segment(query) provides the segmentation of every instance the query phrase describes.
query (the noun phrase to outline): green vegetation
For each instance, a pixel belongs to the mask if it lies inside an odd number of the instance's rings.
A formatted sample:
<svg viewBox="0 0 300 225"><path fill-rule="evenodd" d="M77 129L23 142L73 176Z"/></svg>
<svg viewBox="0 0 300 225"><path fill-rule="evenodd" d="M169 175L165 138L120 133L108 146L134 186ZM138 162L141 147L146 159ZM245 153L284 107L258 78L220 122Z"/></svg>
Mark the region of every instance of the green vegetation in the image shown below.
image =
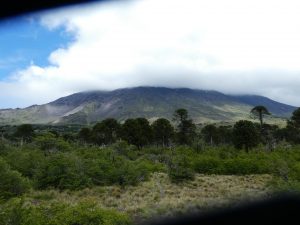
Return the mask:
<svg viewBox="0 0 300 225"><path fill-rule="evenodd" d="M113 225L117 224L120 225L127 225L131 224L130 219L126 215L116 212L113 210L104 210L100 208L94 203L89 202L85 202L74 205L67 204L63 204L58 202L46 205L47 204L26 204L21 198L17 198L11 200L0 206L0 224L11 224L34 225L66 225L77 224L100 225L98 224Z"/></svg>
<svg viewBox="0 0 300 225"><path fill-rule="evenodd" d="M212 187L216 188L216 201L229 203L229 199L236 193L228 195L226 191L231 188L239 193L240 198L244 195L254 196L257 184L261 197L280 191L300 191L300 147L296 144L300 143L299 133L299 110L296 110L284 129L268 124L259 124L243 120L237 122L232 126L219 126L212 124L200 127L195 125L185 109L179 109L174 113L175 128L168 119L160 118L151 124L144 118L128 119L122 124L113 119L106 119L90 127L52 129L51 126L44 127L35 127L27 124L16 127L1 127L0 150L0 224L69 224L129 224L137 222L142 217L148 217L152 215L166 215L173 206L173 213L178 210L183 212L192 208L205 208L204 200L198 198L197 192L208 195ZM252 181L237 191L231 182L237 185L236 180L248 178ZM166 200L166 196L171 199L179 199L176 204ZM137 198L133 193L139 196L145 195L145 198L139 197L136 203L130 200ZM189 207L182 206L189 202L194 203ZM227 182L225 186L220 182L223 178ZM127 207L120 199L126 200ZM153 206L154 202L159 202L157 206Z"/></svg>
<svg viewBox="0 0 300 225"><path fill-rule="evenodd" d="M7 199L11 197L19 196L28 191L30 185L29 184L29 180L23 177L22 176L18 171L12 170L9 166L4 160L0 158L0 200Z"/></svg>

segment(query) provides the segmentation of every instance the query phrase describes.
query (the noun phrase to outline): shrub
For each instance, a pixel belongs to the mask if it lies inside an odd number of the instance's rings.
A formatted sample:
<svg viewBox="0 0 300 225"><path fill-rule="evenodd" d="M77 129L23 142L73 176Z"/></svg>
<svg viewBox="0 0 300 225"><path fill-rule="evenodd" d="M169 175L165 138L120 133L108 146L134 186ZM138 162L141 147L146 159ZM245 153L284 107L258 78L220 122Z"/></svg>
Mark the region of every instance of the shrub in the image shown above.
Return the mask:
<svg viewBox="0 0 300 225"><path fill-rule="evenodd" d="M13 169L18 171L19 172L24 176L29 177L30 179L34 177L34 175L41 166L45 163L46 159L44 155L41 151L33 149L16 149L18 150L9 151L5 157L5 159Z"/></svg>
<svg viewBox="0 0 300 225"><path fill-rule="evenodd" d="M70 149L70 145L63 139L59 137L57 137L52 133L48 133L46 134L37 136L34 140L34 141L39 148L45 152L48 153L60 151L65 151Z"/></svg>
<svg viewBox="0 0 300 225"><path fill-rule="evenodd" d="M255 160L244 158L233 158L235 159L230 159L225 161L223 167L224 171L222 172L225 174L243 175L256 174L266 173L267 171L264 170L260 164L260 163Z"/></svg>
<svg viewBox="0 0 300 225"><path fill-rule="evenodd" d="M26 192L30 187L30 185L29 180L21 176L22 175L18 172L10 169L10 168L6 162L1 158L0 159L0 199L7 199L11 197L19 196Z"/></svg>
<svg viewBox="0 0 300 225"><path fill-rule="evenodd" d="M13 199L0 207L0 224L11 224L34 225L73 225L77 224L86 225L97 225L101 224L108 225L127 225L131 224L130 219L126 215L117 212L113 210L105 210L98 207L95 203L91 202L87 202L81 203L74 205L69 205L60 203L44 204L36 204L38 205L30 204L25 202L21 199Z"/></svg>
<svg viewBox="0 0 300 225"><path fill-rule="evenodd" d="M113 169L109 175L109 179L112 184L118 184L122 186L129 185L135 185L139 183L139 182L146 181L149 177L150 173L148 165L144 162L126 161L122 161L124 162L119 162L115 164Z"/></svg>
<svg viewBox="0 0 300 225"><path fill-rule="evenodd" d="M222 163L220 159L215 157L209 156L200 156L195 161L194 160L193 167L197 173L210 174L217 174L221 172L222 170Z"/></svg>
<svg viewBox="0 0 300 225"><path fill-rule="evenodd" d="M195 177L195 172L192 168L192 166L188 157L183 156L181 157L176 156L178 157L173 158L169 166L168 171L169 178L170 178L172 182L177 183L182 182L186 180L193 180Z"/></svg>
<svg viewBox="0 0 300 225"><path fill-rule="evenodd" d="M193 167L196 172L206 174L215 174L238 175L257 174L272 173L272 167L273 161L271 157L267 157L262 153L248 153L250 154L241 153L237 155L225 155L221 154L215 156L213 152L212 155L200 155L195 159L193 163Z"/></svg>
<svg viewBox="0 0 300 225"><path fill-rule="evenodd" d="M50 187L61 189L69 189L73 190L88 186L90 185L90 181L86 175L85 168L82 160L73 153L58 153L47 157L46 161L37 171L35 175L36 186L42 189L46 189Z"/></svg>

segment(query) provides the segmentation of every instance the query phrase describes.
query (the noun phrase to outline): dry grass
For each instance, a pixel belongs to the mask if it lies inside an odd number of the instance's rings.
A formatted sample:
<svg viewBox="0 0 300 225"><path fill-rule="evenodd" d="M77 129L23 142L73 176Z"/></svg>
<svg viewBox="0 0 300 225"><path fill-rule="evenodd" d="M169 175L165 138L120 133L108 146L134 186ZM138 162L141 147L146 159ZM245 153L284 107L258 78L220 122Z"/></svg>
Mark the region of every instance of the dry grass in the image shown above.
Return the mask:
<svg viewBox="0 0 300 225"><path fill-rule="evenodd" d="M149 181L141 183L137 186L131 186L123 188L117 186L97 187L73 192L69 191L59 192L55 190L47 191L34 191L27 196L28 201L32 201L36 204L54 201L59 201L74 204L83 201L90 201L97 202L101 207L108 208L113 208L129 214L134 218L147 218L156 215L170 215L175 212L183 212L194 209L203 210L209 208L235 204L244 200L251 200L267 196L270 192L267 183L273 178L269 175L250 175L246 176L220 175L197 175L194 181L190 181L179 184L175 184L171 183L167 175L163 173L154 173Z"/></svg>

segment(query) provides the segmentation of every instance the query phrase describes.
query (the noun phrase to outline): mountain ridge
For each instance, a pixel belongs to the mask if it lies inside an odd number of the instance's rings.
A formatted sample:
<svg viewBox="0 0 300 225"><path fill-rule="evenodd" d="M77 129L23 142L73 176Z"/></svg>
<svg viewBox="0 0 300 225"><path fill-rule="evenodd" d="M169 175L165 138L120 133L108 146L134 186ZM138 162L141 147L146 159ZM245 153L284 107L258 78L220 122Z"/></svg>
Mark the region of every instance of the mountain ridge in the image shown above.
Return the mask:
<svg viewBox="0 0 300 225"><path fill-rule="evenodd" d="M217 91L211 90L203 90L184 88L146 87L136 87L132 88L117 89L112 91L94 91L80 92L69 95L48 103L40 105L34 105L21 109L0 109L0 124L19 124L23 123L44 124L55 124L59 123L64 124L89 124L110 117L123 121L128 118L139 117L145 117L151 121L159 117L171 119L174 111L178 108L186 108L194 120L199 123L205 122L224 121L236 121L240 119L248 119L251 108L256 105L263 105L267 107L275 117L289 117L296 107L277 102L264 96L252 95L227 95Z"/></svg>

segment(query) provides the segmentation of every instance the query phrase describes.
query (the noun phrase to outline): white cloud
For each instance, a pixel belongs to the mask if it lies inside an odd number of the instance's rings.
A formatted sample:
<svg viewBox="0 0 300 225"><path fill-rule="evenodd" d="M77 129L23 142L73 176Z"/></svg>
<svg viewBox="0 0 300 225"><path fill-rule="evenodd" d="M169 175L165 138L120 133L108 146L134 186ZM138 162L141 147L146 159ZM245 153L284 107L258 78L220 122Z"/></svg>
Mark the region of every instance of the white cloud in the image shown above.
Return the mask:
<svg viewBox="0 0 300 225"><path fill-rule="evenodd" d="M16 98L16 103L22 106L35 103L43 103L74 92L95 89L111 90L117 88L144 85L149 85L175 87L187 87L203 89L213 89L229 93L249 93L265 95L280 101L300 106L300 76L300 1L258 0L249 1L231 0L226 1L220 0L136 0L134 1L119 1L89 5L54 11L41 15L41 23L50 29L61 27L74 36L74 40L67 48L54 50L49 57L49 66L43 68L38 65L31 65L26 69L15 74L13 80L0 83L1 94Z"/></svg>

